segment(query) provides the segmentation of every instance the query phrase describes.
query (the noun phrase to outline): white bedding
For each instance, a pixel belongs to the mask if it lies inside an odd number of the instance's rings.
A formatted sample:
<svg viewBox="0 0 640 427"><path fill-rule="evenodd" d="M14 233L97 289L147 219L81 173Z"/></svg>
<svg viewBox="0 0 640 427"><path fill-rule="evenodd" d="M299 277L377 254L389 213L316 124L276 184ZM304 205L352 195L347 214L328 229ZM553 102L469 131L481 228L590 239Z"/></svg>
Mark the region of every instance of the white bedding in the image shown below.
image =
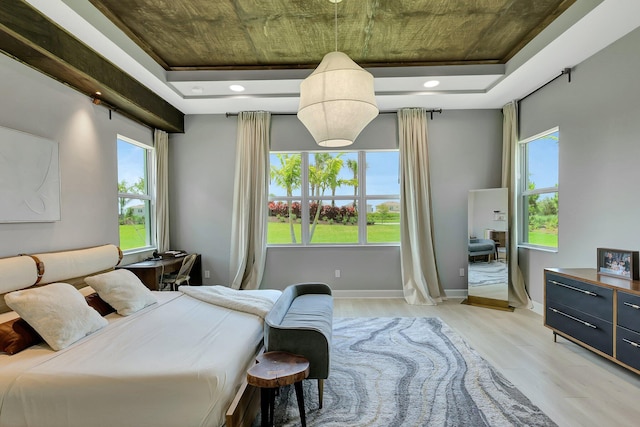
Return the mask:
<svg viewBox="0 0 640 427"><path fill-rule="evenodd" d="M12 356L0 354L0 427L92 426L155 426L221 426L224 422L224 415L257 351L263 335L263 320L252 314L234 311L198 300L179 292L156 292L159 302L127 317L110 314L108 326L61 351L55 352L43 343ZM255 291L276 301L281 291L266 291Z"/></svg>
<svg viewBox="0 0 640 427"><path fill-rule="evenodd" d="M192 297L206 302L237 311L253 314L262 318L263 320L273 306L273 302L269 297L262 296L258 293L232 289L224 286L217 285L215 286L181 286L180 291Z"/></svg>

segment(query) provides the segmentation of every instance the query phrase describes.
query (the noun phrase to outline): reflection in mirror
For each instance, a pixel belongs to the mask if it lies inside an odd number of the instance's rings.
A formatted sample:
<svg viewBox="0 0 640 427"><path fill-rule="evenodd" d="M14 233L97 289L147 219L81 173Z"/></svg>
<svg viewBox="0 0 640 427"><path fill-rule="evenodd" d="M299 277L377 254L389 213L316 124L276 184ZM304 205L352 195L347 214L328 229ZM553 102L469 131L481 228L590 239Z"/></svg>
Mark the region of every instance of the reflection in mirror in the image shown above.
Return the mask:
<svg viewBox="0 0 640 427"><path fill-rule="evenodd" d="M508 297L508 261L509 247L508 224L508 190L504 188L491 189L471 190L468 197L468 297L465 303L469 304L509 310Z"/></svg>

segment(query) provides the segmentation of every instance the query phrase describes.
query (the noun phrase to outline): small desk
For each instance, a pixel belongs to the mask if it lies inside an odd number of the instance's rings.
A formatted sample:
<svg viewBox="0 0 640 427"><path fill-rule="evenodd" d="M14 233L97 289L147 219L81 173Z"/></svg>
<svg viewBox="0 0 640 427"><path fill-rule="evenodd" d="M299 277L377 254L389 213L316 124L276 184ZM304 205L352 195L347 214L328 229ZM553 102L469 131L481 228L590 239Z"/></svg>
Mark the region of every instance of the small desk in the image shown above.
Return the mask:
<svg viewBox="0 0 640 427"><path fill-rule="evenodd" d="M142 261L126 265L118 266L115 268L123 268L131 271L151 290L157 291L161 288L159 286L162 274L174 273L178 271L182 264L184 257L177 258L167 258L159 260ZM191 271L190 278L190 284L202 285L201 260L201 255L198 254Z"/></svg>

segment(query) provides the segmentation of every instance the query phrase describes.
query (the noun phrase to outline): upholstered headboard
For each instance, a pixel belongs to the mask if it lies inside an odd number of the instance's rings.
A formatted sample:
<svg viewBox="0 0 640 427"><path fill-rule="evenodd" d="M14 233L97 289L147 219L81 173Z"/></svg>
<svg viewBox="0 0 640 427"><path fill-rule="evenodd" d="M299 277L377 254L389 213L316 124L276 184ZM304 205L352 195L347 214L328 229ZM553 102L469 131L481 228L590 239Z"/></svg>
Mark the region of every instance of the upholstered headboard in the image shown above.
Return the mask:
<svg viewBox="0 0 640 427"><path fill-rule="evenodd" d="M11 311L4 302L4 295L9 292L34 286L39 286L49 283L64 281L79 288L86 286L83 279L87 276L111 270L122 260L122 253L117 246L109 244L101 246L75 250L34 254L28 254L0 259L0 312Z"/></svg>

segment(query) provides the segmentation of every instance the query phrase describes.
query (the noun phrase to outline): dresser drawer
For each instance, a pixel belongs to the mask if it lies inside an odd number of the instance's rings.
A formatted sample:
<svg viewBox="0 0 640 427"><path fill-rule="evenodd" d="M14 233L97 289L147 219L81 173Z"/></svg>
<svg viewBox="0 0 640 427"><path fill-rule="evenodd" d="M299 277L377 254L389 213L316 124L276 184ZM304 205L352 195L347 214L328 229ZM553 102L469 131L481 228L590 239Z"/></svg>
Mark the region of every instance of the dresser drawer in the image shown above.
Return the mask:
<svg viewBox="0 0 640 427"><path fill-rule="evenodd" d="M598 286L551 273L546 273L546 300L547 304L558 303L563 305L593 316L598 317L608 322L613 323L613 290L608 288Z"/></svg>
<svg viewBox="0 0 640 427"><path fill-rule="evenodd" d="M636 369L640 369L640 334L628 330L628 329L618 326L617 329L616 358L620 361Z"/></svg>
<svg viewBox="0 0 640 427"><path fill-rule="evenodd" d="M545 324L574 338L593 348L597 349L606 354L613 356L613 324L604 320L573 309L558 303L547 301Z"/></svg>
<svg viewBox="0 0 640 427"><path fill-rule="evenodd" d="M640 296L630 294L622 291L618 291L618 315L617 324L633 331L640 333Z"/></svg>

